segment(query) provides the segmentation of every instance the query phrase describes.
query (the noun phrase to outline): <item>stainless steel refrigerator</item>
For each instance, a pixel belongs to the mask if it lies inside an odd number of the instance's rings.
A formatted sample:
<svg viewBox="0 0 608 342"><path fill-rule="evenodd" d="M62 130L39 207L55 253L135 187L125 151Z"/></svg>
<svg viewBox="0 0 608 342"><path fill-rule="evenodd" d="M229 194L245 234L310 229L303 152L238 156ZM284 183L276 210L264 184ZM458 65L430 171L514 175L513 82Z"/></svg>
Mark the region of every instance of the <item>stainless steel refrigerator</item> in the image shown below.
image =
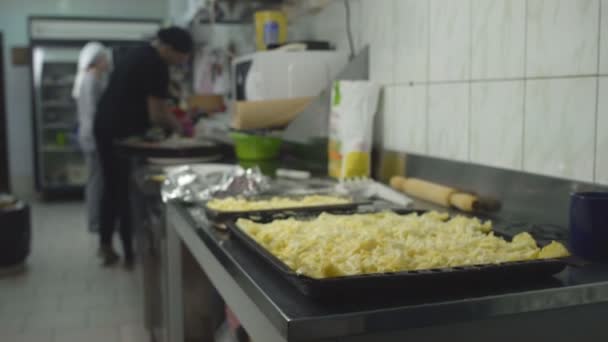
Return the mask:
<svg viewBox="0 0 608 342"><path fill-rule="evenodd" d="M81 193L88 174L82 153L76 140L78 127L76 105L71 95L80 50L88 41L100 41L112 50L113 65L120 63L121 58L134 46L142 44L151 39L160 27L160 21L152 20L130 20L122 19L29 17L33 105L34 163L36 170L36 189L44 198L59 195Z"/></svg>

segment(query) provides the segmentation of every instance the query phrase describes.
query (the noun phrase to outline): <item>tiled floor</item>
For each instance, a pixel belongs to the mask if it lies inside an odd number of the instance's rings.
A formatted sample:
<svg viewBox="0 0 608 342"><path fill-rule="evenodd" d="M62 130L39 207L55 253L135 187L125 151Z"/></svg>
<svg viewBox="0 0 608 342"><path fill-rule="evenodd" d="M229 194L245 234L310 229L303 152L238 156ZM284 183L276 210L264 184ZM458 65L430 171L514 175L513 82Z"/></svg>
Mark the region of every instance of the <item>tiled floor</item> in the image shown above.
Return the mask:
<svg viewBox="0 0 608 342"><path fill-rule="evenodd" d="M96 236L88 233L85 227L84 206L80 203L63 203L43 204L37 203L32 206L32 222L33 226L32 253L28 260L27 270L20 275L0 276L0 341L21 342L25 341L48 342L67 342L78 341L93 342L102 341L133 342L148 341L143 325L142 292L138 270L129 272L120 267L107 269L100 267L96 256L97 242Z"/></svg>

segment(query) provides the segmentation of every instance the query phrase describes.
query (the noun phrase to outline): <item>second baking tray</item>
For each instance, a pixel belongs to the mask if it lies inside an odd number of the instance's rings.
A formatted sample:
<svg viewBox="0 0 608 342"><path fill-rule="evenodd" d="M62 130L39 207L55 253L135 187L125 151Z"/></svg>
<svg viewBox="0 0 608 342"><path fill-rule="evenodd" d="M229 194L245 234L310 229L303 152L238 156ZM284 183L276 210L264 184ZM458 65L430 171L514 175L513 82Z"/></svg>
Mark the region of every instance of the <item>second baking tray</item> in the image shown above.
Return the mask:
<svg viewBox="0 0 608 342"><path fill-rule="evenodd" d="M352 202L351 203L327 205L296 207L291 207L272 209L255 210L235 211L219 211L209 208L205 203L204 208L208 219L217 222L223 222L243 217L257 217L261 218L276 217L284 217L293 216L297 214L314 214L324 212L329 212L336 213L344 211L352 211L362 205L370 204L371 200L351 198ZM274 197L299 198L303 197L306 195L290 196L273 195L275 196L258 196L248 198L253 200L258 199L265 200Z"/></svg>
<svg viewBox="0 0 608 342"><path fill-rule="evenodd" d="M313 298L327 299L337 296L356 296L384 291L415 291L420 294L448 288L474 286L485 284L497 284L507 282L523 282L549 278L553 275L562 271L567 265L567 258L544 259L455 267L370 274L319 279L309 277L295 272L239 228L234 219L227 224L234 237L243 242L245 246L260 257L300 292L306 296ZM418 210L400 210L398 214L419 213L425 212ZM261 221L270 221L266 218ZM494 232L496 236L501 234Z"/></svg>

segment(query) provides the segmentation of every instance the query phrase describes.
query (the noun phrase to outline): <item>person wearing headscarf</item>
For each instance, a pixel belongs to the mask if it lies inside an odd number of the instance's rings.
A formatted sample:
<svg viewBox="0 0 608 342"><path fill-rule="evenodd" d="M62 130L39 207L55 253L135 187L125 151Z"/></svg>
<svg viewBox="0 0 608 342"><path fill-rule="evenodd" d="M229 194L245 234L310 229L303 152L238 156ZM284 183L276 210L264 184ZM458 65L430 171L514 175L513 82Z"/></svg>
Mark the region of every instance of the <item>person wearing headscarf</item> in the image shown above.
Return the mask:
<svg viewBox="0 0 608 342"><path fill-rule="evenodd" d="M166 100L169 96L169 66L186 64L193 47L192 37L186 30L176 27L170 27L159 30L156 38L153 42L134 49L117 64L99 104L94 127L95 138L100 157L102 171L104 178L104 187L101 210L100 247L103 257L103 265L108 266L118 262L119 256L112 247L113 234L118 226L123 248L125 266L130 269L133 265L132 228L129 213L129 200L128 185L129 173L128 164L117 156L114 151L114 142L132 136L142 136L153 124L177 132L181 132L181 126L177 118L169 112Z"/></svg>
<svg viewBox="0 0 608 342"><path fill-rule="evenodd" d="M76 100L78 115L78 140L80 147L83 152L88 171L87 183L85 189L85 198L87 210L87 220L88 230L94 233L99 231L101 198L103 186L103 181L93 133L93 123L99 100L107 82L107 76L109 72L110 58L109 51L99 42L90 42L83 47L80 53L78 63L78 69L71 96Z"/></svg>

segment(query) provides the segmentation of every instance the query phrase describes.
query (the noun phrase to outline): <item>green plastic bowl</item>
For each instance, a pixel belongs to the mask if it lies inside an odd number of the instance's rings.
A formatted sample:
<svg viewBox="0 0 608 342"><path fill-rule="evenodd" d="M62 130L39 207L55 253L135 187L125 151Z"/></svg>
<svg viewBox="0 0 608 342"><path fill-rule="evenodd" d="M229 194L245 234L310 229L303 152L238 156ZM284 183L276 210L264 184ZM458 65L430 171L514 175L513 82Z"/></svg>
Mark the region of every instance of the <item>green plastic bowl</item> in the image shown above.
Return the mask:
<svg viewBox="0 0 608 342"><path fill-rule="evenodd" d="M239 132L232 132L230 135L234 142L236 155L239 160L245 160L254 161L275 159L278 157L282 143L282 138L268 135L258 135Z"/></svg>

